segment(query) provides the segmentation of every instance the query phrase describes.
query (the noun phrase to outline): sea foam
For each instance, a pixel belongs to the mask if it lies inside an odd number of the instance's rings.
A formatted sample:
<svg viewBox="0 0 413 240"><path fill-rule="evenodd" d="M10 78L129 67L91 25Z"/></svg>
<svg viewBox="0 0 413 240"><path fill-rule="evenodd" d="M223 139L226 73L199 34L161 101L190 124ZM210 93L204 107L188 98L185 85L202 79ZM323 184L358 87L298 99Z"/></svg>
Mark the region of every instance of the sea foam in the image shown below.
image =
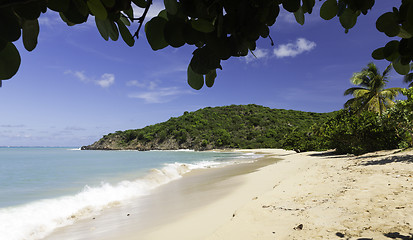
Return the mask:
<svg viewBox="0 0 413 240"><path fill-rule="evenodd" d="M94 216L99 215L102 210L121 204L123 202L149 194L151 190L162 185L182 177L184 174L196 169L216 167L223 166L234 163L228 162L202 161L194 164L182 163L165 164L163 168L157 169L152 169L145 177L132 181L122 181L116 184L102 183L98 186L91 187L86 185L77 195L66 196L58 198L41 200L19 206L0 209L0 240L29 240L42 239L58 228L70 225L81 219L90 218Z"/></svg>

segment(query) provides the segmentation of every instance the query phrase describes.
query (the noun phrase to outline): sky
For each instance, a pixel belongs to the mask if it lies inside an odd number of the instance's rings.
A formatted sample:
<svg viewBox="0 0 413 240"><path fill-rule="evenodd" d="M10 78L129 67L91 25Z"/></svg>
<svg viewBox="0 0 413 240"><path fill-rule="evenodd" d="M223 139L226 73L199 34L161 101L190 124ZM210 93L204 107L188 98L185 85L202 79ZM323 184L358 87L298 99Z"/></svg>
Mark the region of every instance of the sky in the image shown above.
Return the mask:
<svg viewBox="0 0 413 240"><path fill-rule="evenodd" d="M196 47L186 46L178 49L170 47L154 52L148 44L143 30L133 47L127 46L121 38L117 41L105 41L100 35L91 16L86 24L68 27L56 13L49 12L41 16L39 42L35 50L28 52L23 48L21 39L15 43L21 54L22 62L18 73L11 79L3 82L0 92L0 146L69 146L78 147L92 143L106 134L120 130L135 129L162 122L181 115L186 111L194 111L201 108L239 104L256 104L279 109L289 109L313 112L329 112L341 109L349 97L343 96L343 91L352 86L349 80L353 73L359 71L372 61L382 70L388 65L387 61L374 61L371 57L371 51L384 45L391 40L375 28L375 21L383 12L391 11L396 1L377 1L370 14L360 16L355 27L345 34L337 18L327 22L319 17L320 4L317 0L316 8L311 15L306 15L306 23L302 26L295 22L294 16L283 11L269 31L276 45L272 47L268 38L259 40L253 56L234 58L222 62L223 70L217 70L218 76L213 87L194 90L187 84L186 69ZM407 87L402 82L402 77L393 71L387 87ZM155 16L162 8L162 1L155 0L148 17ZM138 28L136 23L129 28L133 31Z"/></svg>

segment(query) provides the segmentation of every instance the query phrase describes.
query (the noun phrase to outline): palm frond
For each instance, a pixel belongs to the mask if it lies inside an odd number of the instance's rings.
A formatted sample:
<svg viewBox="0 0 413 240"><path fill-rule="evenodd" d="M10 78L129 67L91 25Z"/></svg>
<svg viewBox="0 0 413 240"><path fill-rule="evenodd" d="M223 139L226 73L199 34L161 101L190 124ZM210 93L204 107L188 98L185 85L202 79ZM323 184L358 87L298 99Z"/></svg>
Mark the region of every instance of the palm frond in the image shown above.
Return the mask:
<svg viewBox="0 0 413 240"><path fill-rule="evenodd" d="M380 114L388 108L394 105L393 99L401 92L401 88L393 88L385 89L389 73L392 69L392 64L388 65L382 75L374 63L369 63L362 71L354 73L350 79L353 84L358 86L347 89L344 93L344 95L353 95L354 97L346 102L344 106L358 113L362 111L370 111L377 112ZM410 77L411 85L413 85L413 72Z"/></svg>
<svg viewBox="0 0 413 240"><path fill-rule="evenodd" d="M392 100L396 98L401 92L402 89L400 88L390 88L382 90L379 94L385 98L388 98Z"/></svg>
<svg viewBox="0 0 413 240"><path fill-rule="evenodd" d="M370 62L367 66L367 68L365 68L369 75L370 76L372 76L381 75L375 64L371 62L371 64Z"/></svg>
<svg viewBox="0 0 413 240"><path fill-rule="evenodd" d="M403 79L403 82L406 83L410 83L409 86L410 88L413 84L413 73L408 73L410 74L405 75Z"/></svg>
<svg viewBox="0 0 413 240"><path fill-rule="evenodd" d="M353 96L356 98L365 98L368 97L366 98L370 97L368 96L371 92L370 90L366 89L357 89L359 90L355 90L353 93Z"/></svg>
<svg viewBox="0 0 413 240"><path fill-rule="evenodd" d="M387 82L389 72L393 69L393 67L392 63L390 63L383 72L382 76L385 81Z"/></svg>
<svg viewBox="0 0 413 240"><path fill-rule="evenodd" d="M344 92L344 96L351 95L353 95L354 92L358 90L365 90L365 88L359 87L353 87L348 89Z"/></svg>

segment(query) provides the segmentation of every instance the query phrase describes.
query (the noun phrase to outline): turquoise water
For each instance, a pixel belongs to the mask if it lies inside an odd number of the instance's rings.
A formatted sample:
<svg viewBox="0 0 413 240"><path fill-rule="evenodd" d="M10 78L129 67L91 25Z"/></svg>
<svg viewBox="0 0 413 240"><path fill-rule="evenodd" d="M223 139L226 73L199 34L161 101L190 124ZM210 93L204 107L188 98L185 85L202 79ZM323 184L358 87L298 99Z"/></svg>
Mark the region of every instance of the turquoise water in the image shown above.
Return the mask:
<svg viewBox="0 0 413 240"><path fill-rule="evenodd" d="M241 161L249 161L256 156L231 153L180 151L151 151L147 152L129 151L81 151L77 149L65 148L0 148L0 239L42 239L56 228L73 224L76 220L95 215L114 204L117 204L149 194L152 189L179 178L184 174L194 169L223 166Z"/></svg>

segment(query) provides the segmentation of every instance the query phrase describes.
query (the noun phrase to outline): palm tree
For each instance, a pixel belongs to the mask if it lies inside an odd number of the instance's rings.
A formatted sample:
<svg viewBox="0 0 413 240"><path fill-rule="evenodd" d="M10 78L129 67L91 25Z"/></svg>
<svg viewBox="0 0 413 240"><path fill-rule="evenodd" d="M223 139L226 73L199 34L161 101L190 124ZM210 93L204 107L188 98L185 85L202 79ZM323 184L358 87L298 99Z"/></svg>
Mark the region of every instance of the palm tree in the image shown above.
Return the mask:
<svg viewBox="0 0 413 240"><path fill-rule="evenodd" d="M350 80L352 84L356 85L358 86L347 89L344 93L344 95L353 95L355 98L350 99L345 103L344 107L356 113L359 113L363 111L370 111L379 113L381 115L387 108L391 108L394 104L394 99L400 92L402 88L391 88L385 89L386 84L388 81L388 75L392 68L392 63L384 70L383 74L381 74L374 63L369 63L366 68L363 68L362 71L354 73Z"/></svg>

